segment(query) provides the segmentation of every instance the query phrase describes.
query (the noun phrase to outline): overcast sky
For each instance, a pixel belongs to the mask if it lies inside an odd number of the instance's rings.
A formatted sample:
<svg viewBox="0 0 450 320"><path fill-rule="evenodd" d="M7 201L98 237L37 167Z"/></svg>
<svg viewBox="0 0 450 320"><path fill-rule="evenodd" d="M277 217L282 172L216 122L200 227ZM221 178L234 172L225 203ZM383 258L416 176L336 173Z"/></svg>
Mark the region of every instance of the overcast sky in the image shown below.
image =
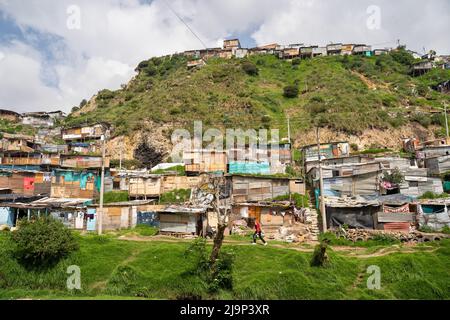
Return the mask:
<svg viewBox="0 0 450 320"><path fill-rule="evenodd" d="M409 48L419 52L434 49L440 54L449 54L450 0L377 0L149 0L0 0L0 107L20 111L54 110L59 109L68 111L84 98L88 99L103 88L117 89L134 75L134 69L139 62L150 57L203 47L201 43L178 18L175 13L181 17L207 46L219 46L224 38L239 37L243 45L248 47L276 42L281 44L298 43L325 45L330 42L348 42L367 43L381 48L395 46L398 39Z"/></svg>

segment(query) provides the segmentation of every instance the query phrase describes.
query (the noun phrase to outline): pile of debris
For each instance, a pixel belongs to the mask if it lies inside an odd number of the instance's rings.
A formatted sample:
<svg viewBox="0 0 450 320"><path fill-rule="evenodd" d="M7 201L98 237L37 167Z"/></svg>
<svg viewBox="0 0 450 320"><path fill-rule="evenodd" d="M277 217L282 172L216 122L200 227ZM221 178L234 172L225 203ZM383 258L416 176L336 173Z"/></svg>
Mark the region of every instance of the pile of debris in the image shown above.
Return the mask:
<svg viewBox="0 0 450 320"><path fill-rule="evenodd" d="M353 242L361 241L365 241L373 239L382 239L383 236L387 239L397 240L403 242L409 242L413 243L435 241L439 241L444 238L449 238L450 236L445 234L437 233L425 233L414 230L408 233L400 232L387 232L383 230L352 229L346 230L342 228L333 230L333 231L337 237L349 240Z"/></svg>

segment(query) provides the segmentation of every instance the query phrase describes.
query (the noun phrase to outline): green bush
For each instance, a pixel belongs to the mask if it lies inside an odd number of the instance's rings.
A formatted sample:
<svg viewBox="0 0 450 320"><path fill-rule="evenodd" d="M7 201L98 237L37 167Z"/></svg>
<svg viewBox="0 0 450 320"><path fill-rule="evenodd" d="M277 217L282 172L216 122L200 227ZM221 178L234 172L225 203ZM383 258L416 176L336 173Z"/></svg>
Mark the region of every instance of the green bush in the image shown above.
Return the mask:
<svg viewBox="0 0 450 320"><path fill-rule="evenodd" d="M209 256L209 252L206 247L206 240L203 238L198 238L189 246L185 252L185 257L190 258L193 262L193 267L189 273L196 275L205 282L210 292L216 292L221 289L233 290L233 279L232 274L235 256L234 252L230 251L227 252L222 250L219 256L214 267L210 265Z"/></svg>
<svg viewBox="0 0 450 320"><path fill-rule="evenodd" d="M257 67L252 63L248 61L247 61L242 64L242 69L249 75L254 76L258 75L259 71Z"/></svg>
<svg viewBox="0 0 450 320"><path fill-rule="evenodd" d="M79 246L71 231L64 226L61 222L50 217L42 217L35 220L28 221L26 219L19 221L18 230L12 234L13 246L14 254L17 259L25 264L30 266L43 267L49 266L57 262L71 253L78 250Z"/></svg>
<svg viewBox="0 0 450 320"><path fill-rule="evenodd" d="M293 85L289 85L285 87L284 86L284 91L283 93L284 97L289 98L294 98L298 97L299 91L298 87Z"/></svg>

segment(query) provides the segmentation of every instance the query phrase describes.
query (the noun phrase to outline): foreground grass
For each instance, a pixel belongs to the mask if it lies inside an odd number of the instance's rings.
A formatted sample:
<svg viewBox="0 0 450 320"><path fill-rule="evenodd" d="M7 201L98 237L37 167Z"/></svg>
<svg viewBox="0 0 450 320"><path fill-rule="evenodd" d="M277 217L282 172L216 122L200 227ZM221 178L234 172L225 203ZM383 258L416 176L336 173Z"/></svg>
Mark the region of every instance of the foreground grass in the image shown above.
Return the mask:
<svg viewBox="0 0 450 320"><path fill-rule="evenodd" d="M450 241L446 240L433 245L435 250L431 252L419 247L412 253L395 253L384 256L375 256L363 259L349 256L346 252L329 250L330 264L323 268L314 268L309 265L311 253L298 251L287 248L275 247L252 246L243 244L226 244L223 250L234 250L236 257L233 274L234 287L232 291L223 291L213 294L208 293L206 284L190 272L193 268L195 262L183 254L190 242L179 242L167 243L154 241L148 242L121 241L112 237L80 236L80 251L68 258L49 270L27 270L13 258L7 244L6 234L0 234L0 299L30 298L37 299L171 299L195 297L206 299L214 298L223 299L424 299L450 299L450 280L449 269ZM74 264L81 267L82 291L72 293L66 289L67 266ZM372 264L381 267L381 290L367 290L366 285L367 277L366 268Z"/></svg>

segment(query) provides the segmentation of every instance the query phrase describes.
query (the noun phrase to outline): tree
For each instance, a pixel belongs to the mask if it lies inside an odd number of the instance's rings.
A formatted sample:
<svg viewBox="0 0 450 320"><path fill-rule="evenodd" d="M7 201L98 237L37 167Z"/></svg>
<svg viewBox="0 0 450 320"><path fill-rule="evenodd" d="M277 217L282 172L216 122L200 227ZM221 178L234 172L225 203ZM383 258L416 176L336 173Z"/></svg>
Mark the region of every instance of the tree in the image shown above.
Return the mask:
<svg viewBox="0 0 450 320"><path fill-rule="evenodd" d="M283 92L284 97L289 98L296 98L298 96L299 92L299 90L297 86L291 85L287 85L289 86L284 87L284 94Z"/></svg>
<svg viewBox="0 0 450 320"><path fill-rule="evenodd" d="M84 99L80 102L79 108L83 108L87 103L87 101L88 100Z"/></svg>
<svg viewBox="0 0 450 320"><path fill-rule="evenodd" d="M208 203L213 209L217 216L218 226L213 242L213 248L210 255L209 263L213 271L216 267L216 262L219 256L224 238L224 232L227 226L227 222L231 212L231 207L225 203L224 199L228 197L226 189L226 179L222 176L210 176L206 182L198 189L194 190L194 194L193 199L197 198L196 193L207 194Z"/></svg>
<svg viewBox="0 0 450 320"><path fill-rule="evenodd" d="M220 252L223 242L224 236L224 232L227 226L227 220L231 213L231 207L228 206L221 202L221 194L223 189L226 185L225 177L211 177L210 180L210 187L214 198L211 204L217 216L218 224L218 229L215 237L212 251L210 257L210 264L213 269L215 268L217 259L219 256Z"/></svg>
<svg viewBox="0 0 450 320"><path fill-rule="evenodd" d="M68 229L59 221L50 217L42 217L35 220L28 221L26 219L19 221L19 229L12 234L13 246L14 253L17 259L29 266L40 267L46 267L58 262L60 259L65 257L74 251L78 249L78 244L76 240L69 229Z"/></svg>
<svg viewBox="0 0 450 320"><path fill-rule="evenodd" d="M258 75L259 71L257 67L252 63L248 61L247 61L242 64L242 69L249 75L254 76Z"/></svg>

